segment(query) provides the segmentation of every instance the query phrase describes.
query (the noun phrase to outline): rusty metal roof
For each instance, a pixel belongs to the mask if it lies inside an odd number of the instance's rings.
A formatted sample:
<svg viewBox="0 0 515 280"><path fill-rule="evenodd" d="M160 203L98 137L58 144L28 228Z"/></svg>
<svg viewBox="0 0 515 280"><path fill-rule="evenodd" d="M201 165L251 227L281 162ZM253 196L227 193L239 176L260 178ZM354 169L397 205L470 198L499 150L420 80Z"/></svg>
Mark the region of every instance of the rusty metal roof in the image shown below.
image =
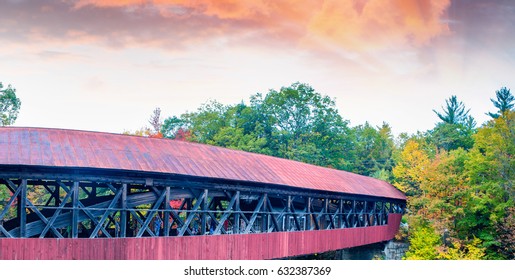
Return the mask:
<svg viewBox="0 0 515 280"><path fill-rule="evenodd" d="M405 200L406 196L390 184L384 181L352 173L269 156L190 142L106 133L71 130L42 128L2 127L0 131L0 165L15 165L65 167L80 167L166 173L262 183L284 185L298 188L391 198Z"/></svg>

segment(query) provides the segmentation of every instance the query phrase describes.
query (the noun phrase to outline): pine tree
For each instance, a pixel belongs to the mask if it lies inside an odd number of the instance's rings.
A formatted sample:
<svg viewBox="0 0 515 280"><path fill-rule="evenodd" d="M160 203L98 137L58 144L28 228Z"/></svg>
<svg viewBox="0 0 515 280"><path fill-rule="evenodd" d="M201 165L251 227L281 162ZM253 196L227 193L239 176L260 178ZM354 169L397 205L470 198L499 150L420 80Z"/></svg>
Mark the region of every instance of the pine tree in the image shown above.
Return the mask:
<svg viewBox="0 0 515 280"><path fill-rule="evenodd" d="M496 91L496 99L498 100L491 99L493 98L490 99L496 108L498 108L498 112L496 113L492 113L490 112L486 114L493 118L497 118L504 114L505 112L513 109L515 105L515 97L511 94L510 90L503 86L500 90Z"/></svg>

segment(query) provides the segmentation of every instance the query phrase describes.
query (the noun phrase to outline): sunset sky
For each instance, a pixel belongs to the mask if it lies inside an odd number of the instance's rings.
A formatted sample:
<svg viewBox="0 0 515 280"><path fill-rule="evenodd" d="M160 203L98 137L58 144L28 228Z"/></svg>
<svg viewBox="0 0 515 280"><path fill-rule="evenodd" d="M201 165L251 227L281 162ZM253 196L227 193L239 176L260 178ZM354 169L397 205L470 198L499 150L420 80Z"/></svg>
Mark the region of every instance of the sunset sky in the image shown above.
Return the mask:
<svg viewBox="0 0 515 280"><path fill-rule="evenodd" d="M211 98L228 105L247 100L253 94L290 85L297 81L309 84L320 93L335 98L340 114L354 126L368 121L375 126L385 121L391 125L395 133L423 131L432 128L438 120L432 109L439 109L450 95L457 95L466 105L479 124L489 119L484 113L495 109L489 99L495 97L495 91L504 86L515 92L515 0L389 0L308 0L304 1L236 0L165 0L143 1L60 0L48 1L0 0L0 81L14 86L23 105L16 126L68 128L112 132L137 129L145 125L155 107L160 107L165 117L195 110Z"/></svg>

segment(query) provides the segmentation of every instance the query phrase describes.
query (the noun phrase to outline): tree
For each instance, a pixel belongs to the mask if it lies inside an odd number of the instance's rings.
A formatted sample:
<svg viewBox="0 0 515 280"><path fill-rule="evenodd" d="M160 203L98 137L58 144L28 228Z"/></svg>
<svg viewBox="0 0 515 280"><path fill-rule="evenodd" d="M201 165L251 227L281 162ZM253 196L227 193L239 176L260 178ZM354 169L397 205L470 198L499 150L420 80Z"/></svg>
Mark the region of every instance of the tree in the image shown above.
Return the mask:
<svg viewBox="0 0 515 280"><path fill-rule="evenodd" d="M513 211L509 211L515 206L515 112L510 110L505 112L502 117L492 119L479 129L475 136L475 143L470 152L470 156L466 163L467 174L469 181L474 187L467 197L468 202L464 208L464 215L458 224L463 238L472 235L476 236L482 240L488 258L513 258L513 251L507 250L513 243L513 239L510 235L502 234L503 229L514 229L508 223L513 220Z"/></svg>
<svg viewBox="0 0 515 280"><path fill-rule="evenodd" d="M439 253L437 249L441 244L441 240L439 235L435 231L429 222L425 221L413 221L412 224L413 226L413 230L410 230L409 237L409 244L410 242L409 250L406 252L405 259L410 260L434 260L439 259Z"/></svg>
<svg viewBox="0 0 515 280"><path fill-rule="evenodd" d="M161 120L161 110L159 107L155 109L154 110L149 120L149 122L154 131L154 134L156 134L160 133L161 129L161 127L163 124L163 122Z"/></svg>
<svg viewBox="0 0 515 280"><path fill-rule="evenodd" d="M398 159L397 164L393 169L393 173L396 179L395 186L410 196L417 196L421 194L420 186L430 163L430 160L426 152L422 150L419 143L413 140L408 140Z"/></svg>
<svg viewBox="0 0 515 280"><path fill-rule="evenodd" d="M162 134L167 138L177 138L178 132L187 132L189 141L204 143L281 157L318 165L342 169L348 168L352 160L353 149L351 145L349 130L347 123L338 113L333 99L316 92L309 84L295 83L288 87L283 87L279 90L271 90L265 95L258 93L252 96L249 106L242 102L235 105L225 105L212 101L202 105L196 112L183 114L179 117L175 116L165 120L161 129Z"/></svg>
<svg viewBox="0 0 515 280"><path fill-rule="evenodd" d="M123 134L141 136L153 138L163 138L163 134L161 132L161 128L163 124L160 118L161 111L160 108L156 108L153 112L149 120L149 122L152 127L145 126L133 132L129 131L124 131Z"/></svg>
<svg viewBox="0 0 515 280"><path fill-rule="evenodd" d="M443 149L448 151L460 148L467 150L471 148L473 144L473 140L472 136L475 131L476 122L472 117L468 115L470 109L466 109L464 104L453 95L448 99L446 99L446 108L442 107L443 113L433 110L442 121L443 122L438 123L431 133L431 139L438 149Z"/></svg>
<svg viewBox="0 0 515 280"><path fill-rule="evenodd" d="M491 101L498 110L495 114L490 112L486 114L490 116L493 118L497 118L503 115L508 111L513 109L515 105L515 97L511 94L510 90L505 87L500 88L502 89L496 91L496 98L497 100L492 99L491 97Z"/></svg>
<svg viewBox="0 0 515 280"><path fill-rule="evenodd" d="M452 95L450 98L445 100L446 104L446 108L442 107L443 113L433 110L442 121L449 124L463 124L467 122L468 114L470 110L469 108L467 111L463 102L459 101L455 95Z"/></svg>
<svg viewBox="0 0 515 280"><path fill-rule="evenodd" d="M335 102L329 96L324 96L317 92L310 85L297 82L288 87L282 87L279 91L271 89L265 96L259 93L251 97L251 107L262 117L258 118L266 138L269 139L267 147L272 151L272 155L319 165L343 169L346 165L345 157L350 153L350 147L348 122L342 119L335 107Z"/></svg>
<svg viewBox="0 0 515 280"><path fill-rule="evenodd" d="M500 245L498 251L501 255L505 255L507 259L515 259L515 207L510 207L507 212L506 216L499 224L498 222L496 230Z"/></svg>
<svg viewBox="0 0 515 280"><path fill-rule="evenodd" d="M475 129L461 123L457 124L451 124L443 122L437 124L430 134L430 138L431 142L435 145L437 149L443 149L449 151L461 148L468 150L473 147L474 141L473 136L475 132Z"/></svg>
<svg viewBox="0 0 515 280"><path fill-rule="evenodd" d="M472 183L479 185L486 183L492 183L499 184L506 192L506 197L502 198L506 201L515 199L515 111L506 111L503 118L492 119L479 129L474 137L475 141L474 147L471 151L471 159L467 162L469 176Z"/></svg>
<svg viewBox="0 0 515 280"><path fill-rule="evenodd" d="M176 116L174 116L165 119L162 126L161 125L160 131L164 138L176 139L183 135L184 132L189 131L187 127L188 125L184 120Z"/></svg>
<svg viewBox="0 0 515 280"><path fill-rule="evenodd" d="M195 113L188 113L182 114L180 118L189 130L191 134L192 141L203 143L207 143L209 141L226 125L226 121L224 117L228 107L215 100L212 100L202 105Z"/></svg>
<svg viewBox="0 0 515 280"><path fill-rule="evenodd" d="M7 88L3 89L3 85L0 81L0 126L6 126L14 124L17 118L21 105L20 99L16 97L16 90L9 84Z"/></svg>
<svg viewBox="0 0 515 280"><path fill-rule="evenodd" d="M485 256L485 248L481 248L481 240L475 237L470 241L468 241L464 244L458 241L453 242L451 247L447 248L444 252L440 253L440 258L446 260L482 260Z"/></svg>
<svg viewBox="0 0 515 280"><path fill-rule="evenodd" d="M367 121L364 125L360 125L352 128L352 137L354 140L353 150L355 154L353 167L351 171L367 176L375 174L374 177L378 177L383 179L387 179L387 175L391 172L393 165L393 161L392 156L394 148L394 144L390 126L386 122L380 127L375 128L370 126Z"/></svg>
<svg viewBox="0 0 515 280"><path fill-rule="evenodd" d="M475 123L462 103L453 97L446 101L447 106L441 114L435 111L442 121L424 135L412 137L403 134L400 154L394 154L397 164L393 170L395 185L406 191L408 198L408 211L410 248L405 257L410 259L515 259L514 251L515 173L515 112L505 104L510 104L508 93L499 94L498 103L494 103L499 110L499 117L494 118L475 130Z"/></svg>

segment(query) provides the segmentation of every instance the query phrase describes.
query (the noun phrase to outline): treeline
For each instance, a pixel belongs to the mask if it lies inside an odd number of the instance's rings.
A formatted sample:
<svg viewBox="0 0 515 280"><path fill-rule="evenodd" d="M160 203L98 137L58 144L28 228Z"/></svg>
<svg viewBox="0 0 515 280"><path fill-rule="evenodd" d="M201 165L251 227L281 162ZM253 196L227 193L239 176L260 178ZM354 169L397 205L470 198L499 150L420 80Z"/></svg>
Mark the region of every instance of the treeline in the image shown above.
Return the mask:
<svg viewBox="0 0 515 280"><path fill-rule="evenodd" d="M408 195L408 212L410 248L406 256L409 259L515 259L514 185L515 181L515 125L514 98L508 89L502 88L496 92L496 98L491 100L498 111L493 113L486 113L493 118L478 128L463 104L454 96L447 100L442 112L436 112L441 120L434 129L410 137L399 146L399 153L393 170L394 184Z"/></svg>
<svg viewBox="0 0 515 280"><path fill-rule="evenodd" d="M387 123L377 127L367 124L351 127L336 109L334 100L317 92L307 84L295 83L290 86L251 96L249 104L224 105L212 100L197 110L161 120L159 108L155 110L150 120L152 127L139 131L139 134L203 143L275 156L353 172L389 181L408 195L407 223L409 227L408 237L410 244L406 259L515 259L515 247L514 190L515 174L515 127L514 98L509 89L501 88L491 100L497 111L488 114L492 119L479 127L465 106L455 95L446 100L440 111L434 110L440 120L433 129L413 135L402 134L395 140Z"/></svg>

